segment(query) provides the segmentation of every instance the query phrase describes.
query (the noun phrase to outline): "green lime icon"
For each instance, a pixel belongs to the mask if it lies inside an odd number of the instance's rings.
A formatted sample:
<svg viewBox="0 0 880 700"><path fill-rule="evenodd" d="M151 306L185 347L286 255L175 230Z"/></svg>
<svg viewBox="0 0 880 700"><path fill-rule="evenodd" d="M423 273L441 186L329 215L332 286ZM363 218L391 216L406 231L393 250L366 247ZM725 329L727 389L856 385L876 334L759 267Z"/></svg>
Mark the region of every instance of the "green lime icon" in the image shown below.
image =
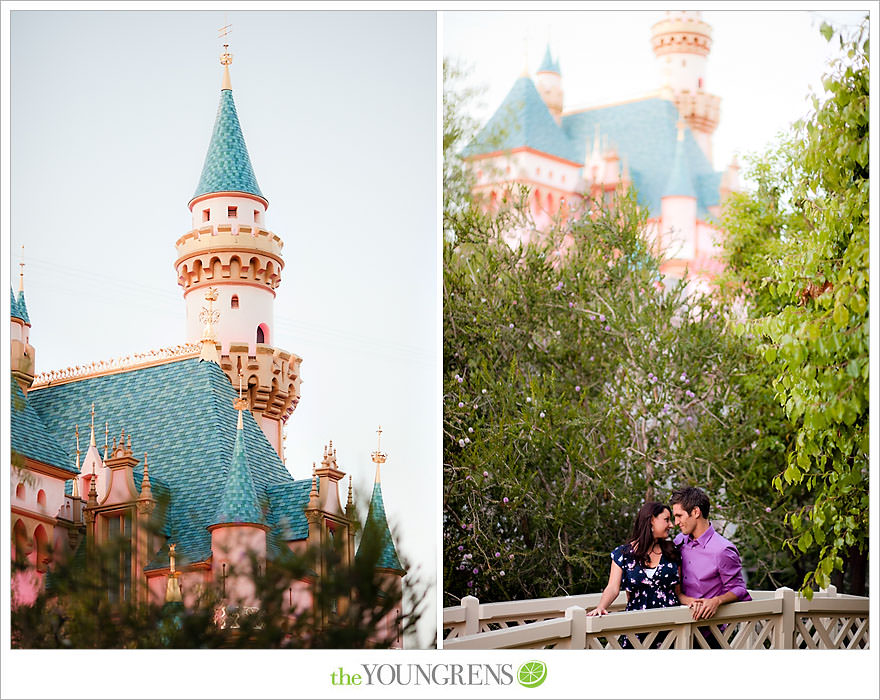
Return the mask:
<svg viewBox="0 0 880 700"><path fill-rule="evenodd" d="M530 688L534 688L539 686L546 680L547 674L547 668L545 663L540 661L530 661L523 664L519 667L517 675L518 681L523 687Z"/></svg>

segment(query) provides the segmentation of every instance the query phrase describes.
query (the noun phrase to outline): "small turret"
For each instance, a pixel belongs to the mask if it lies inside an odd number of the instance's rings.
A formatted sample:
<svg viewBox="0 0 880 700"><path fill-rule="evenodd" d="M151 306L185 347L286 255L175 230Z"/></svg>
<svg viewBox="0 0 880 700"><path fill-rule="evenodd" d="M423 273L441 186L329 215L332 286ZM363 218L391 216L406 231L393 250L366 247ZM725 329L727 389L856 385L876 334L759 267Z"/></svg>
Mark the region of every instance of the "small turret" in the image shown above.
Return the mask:
<svg viewBox="0 0 880 700"><path fill-rule="evenodd" d="M563 92L559 62L552 57L550 48L548 44L541 64L536 75L536 86L547 107L557 124L560 124L563 106Z"/></svg>
<svg viewBox="0 0 880 700"><path fill-rule="evenodd" d="M10 287L10 310L11 372L25 396L34 382L35 368L35 350L29 343L29 333L31 326L24 294L24 264L23 260L20 264L19 290L17 297Z"/></svg>

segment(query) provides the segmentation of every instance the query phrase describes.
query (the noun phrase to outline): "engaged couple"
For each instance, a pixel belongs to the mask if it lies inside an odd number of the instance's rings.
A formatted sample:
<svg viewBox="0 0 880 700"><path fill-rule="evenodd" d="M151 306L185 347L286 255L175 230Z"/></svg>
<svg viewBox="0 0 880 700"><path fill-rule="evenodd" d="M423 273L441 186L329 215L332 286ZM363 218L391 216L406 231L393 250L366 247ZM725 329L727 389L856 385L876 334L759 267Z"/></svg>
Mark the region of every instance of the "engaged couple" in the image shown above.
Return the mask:
<svg viewBox="0 0 880 700"><path fill-rule="evenodd" d="M623 588L627 594L626 611L639 610L685 605L691 608L694 620L705 620L714 616L722 603L752 600L745 587L740 557L735 546L714 530L708 519L710 504L708 496L699 488L689 487L672 492L671 506L662 503L646 502L636 516L630 541L612 550L610 576L598 606L587 614L591 616L608 614L608 608ZM669 539L673 519L680 532L673 541ZM623 638L620 645L630 647L628 640ZM714 639L707 635L711 647Z"/></svg>

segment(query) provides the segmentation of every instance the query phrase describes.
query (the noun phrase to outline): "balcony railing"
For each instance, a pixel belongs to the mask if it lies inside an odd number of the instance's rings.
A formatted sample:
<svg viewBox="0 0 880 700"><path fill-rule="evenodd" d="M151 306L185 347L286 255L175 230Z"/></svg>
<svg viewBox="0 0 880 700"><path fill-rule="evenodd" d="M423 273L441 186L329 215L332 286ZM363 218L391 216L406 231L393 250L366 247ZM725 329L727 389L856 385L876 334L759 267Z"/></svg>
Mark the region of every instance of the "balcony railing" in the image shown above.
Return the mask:
<svg viewBox="0 0 880 700"><path fill-rule="evenodd" d="M601 594L482 604L473 596L464 597L461 605L443 610L444 649L620 649L625 638L633 648L687 649L702 648L741 649L868 649L869 602L866 597L837 594L836 589L831 586L815 594L811 601L787 587L772 591L749 591L753 600L722 605L711 619L695 622L687 606L640 611L623 612L626 600L621 593L609 609L611 615L589 618L585 612L598 604Z"/></svg>

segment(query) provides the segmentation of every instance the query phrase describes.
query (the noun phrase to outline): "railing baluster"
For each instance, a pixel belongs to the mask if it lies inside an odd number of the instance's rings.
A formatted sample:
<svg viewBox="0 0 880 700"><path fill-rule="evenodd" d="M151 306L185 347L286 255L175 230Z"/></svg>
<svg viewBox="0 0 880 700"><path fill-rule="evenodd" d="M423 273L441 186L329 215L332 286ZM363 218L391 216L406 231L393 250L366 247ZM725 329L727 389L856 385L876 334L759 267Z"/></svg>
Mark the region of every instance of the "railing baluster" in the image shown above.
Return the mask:
<svg viewBox="0 0 880 700"><path fill-rule="evenodd" d="M466 596L462 599L461 603L465 610L465 620L464 635L478 634L480 630L479 607L479 600L473 596Z"/></svg>

